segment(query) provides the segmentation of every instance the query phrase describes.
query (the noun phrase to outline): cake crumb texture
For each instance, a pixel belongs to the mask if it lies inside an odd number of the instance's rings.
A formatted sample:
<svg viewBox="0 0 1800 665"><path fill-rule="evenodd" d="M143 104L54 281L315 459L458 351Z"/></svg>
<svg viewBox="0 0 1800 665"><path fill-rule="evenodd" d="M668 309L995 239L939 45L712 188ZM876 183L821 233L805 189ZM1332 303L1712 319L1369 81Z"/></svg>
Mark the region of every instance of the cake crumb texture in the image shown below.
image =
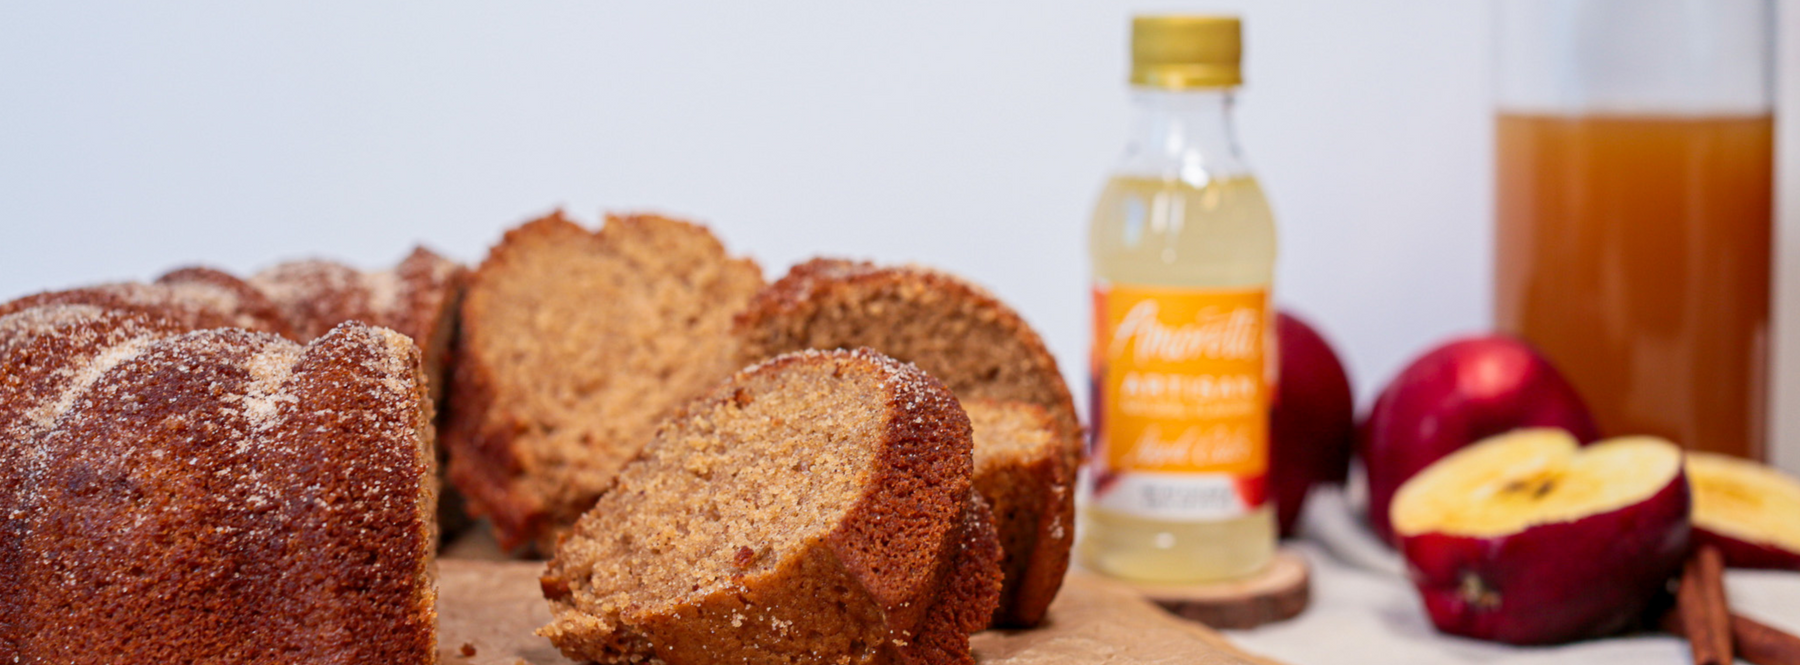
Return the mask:
<svg viewBox="0 0 1800 665"><path fill-rule="evenodd" d="M967 636L991 613L999 590L998 539L972 495L973 458L967 417L943 385L914 367L865 350L791 353L741 371L671 417L561 543L542 583L556 619L540 631L572 658L603 663L818 663L961 662L968 658Z"/></svg>
<svg viewBox="0 0 1800 665"><path fill-rule="evenodd" d="M721 243L703 226L655 216L613 216L595 233L555 213L509 231L472 276L462 308L462 324L445 439L451 451L450 478L467 497L473 513L490 517L503 548L511 550L530 543L547 553L557 537L590 507L620 469L650 439L659 420L741 367L729 330L732 315L762 286L761 270L752 260L730 257Z"/></svg>

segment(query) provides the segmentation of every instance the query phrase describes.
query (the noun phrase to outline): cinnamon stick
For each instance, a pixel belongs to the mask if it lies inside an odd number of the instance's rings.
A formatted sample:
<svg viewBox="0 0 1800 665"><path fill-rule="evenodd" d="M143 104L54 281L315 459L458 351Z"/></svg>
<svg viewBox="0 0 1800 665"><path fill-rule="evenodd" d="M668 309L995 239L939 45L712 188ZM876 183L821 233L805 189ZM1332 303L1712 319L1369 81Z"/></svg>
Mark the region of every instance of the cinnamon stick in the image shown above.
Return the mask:
<svg viewBox="0 0 1800 665"><path fill-rule="evenodd" d="M1730 615L1731 637L1736 655L1746 661L1758 665L1800 665L1800 636L1793 635L1735 613ZM1682 624L1677 611L1671 611L1664 616L1662 627L1664 631L1679 636L1684 636Z"/></svg>
<svg viewBox="0 0 1800 665"><path fill-rule="evenodd" d="M1723 560L1717 549L1711 546L1703 546L1686 561L1676 597L1677 610L1683 633L1690 643L1695 665L1730 665L1734 662L1732 648L1731 621L1723 584Z"/></svg>
<svg viewBox="0 0 1800 665"><path fill-rule="evenodd" d="M1662 628L1667 632L1689 638L1695 663L1713 663L1724 665L1731 663L1733 654L1755 665L1800 665L1800 637L1793 635L1743 616L1730 613L1723 586L1723 563L1718 551L1708 545L1693 554L1686 563L1676 596L1676 607L1662 616Z"/></svg>
<svg viewBox="0 0 1800 665"><path fill-rule="evenodd" d="M1732 636L1738 656L1757 665L1800 665L1800 638L1780 630L1741 616L1732 615Z"/></svg>

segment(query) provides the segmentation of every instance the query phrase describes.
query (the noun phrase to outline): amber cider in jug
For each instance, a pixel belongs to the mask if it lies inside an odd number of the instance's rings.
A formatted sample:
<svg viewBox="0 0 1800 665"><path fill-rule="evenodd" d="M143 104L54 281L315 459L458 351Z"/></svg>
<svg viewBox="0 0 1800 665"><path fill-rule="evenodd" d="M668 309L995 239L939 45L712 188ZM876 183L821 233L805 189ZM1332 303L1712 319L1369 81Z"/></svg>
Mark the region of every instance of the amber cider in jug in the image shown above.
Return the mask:
<svg viewBox="0 0 1800 665"><path fill-rule="evenodd" d="M1658 434L1694 449L1761 459L1764 453L1770 304L1773 121L1770 115L1702 117L1501 113L1497 121L1496 325L1536 343L1576 385L1606 433Z"/></svg>
<svg viewBox="0 0 1800 665"><path fill-rule="evenodd" d="M1764 0L1535 0L1496 3L1496 185L1494 311L1496 327L1536 344L1582 394L1604 436L1656 435L1688 448L1760 459L1766 457L1770 340L1774 143L1774 4Z"/></svg>
<svg viewBox="0 0 1800 665"><path fill-rule="evenodd" d="M1263 192L1241 157L1230 120L1234 91L1240 83L1240 22L1231 17L1157 16L1134 19L1132 87L1137 117L1125 158L1103 189L1093 214L1089 240L1093 277L1094 331L1090 378L1093 449L1084 486L1085 504L1079 555L1085 567L1116 577L1153 582L1202 582L1238 578L1260 571L1273 556L1277 528L1266 490L1268 467L1268 410L1272 393L1273 344L1270 293L1276 249L1274 220Z"/></svg>

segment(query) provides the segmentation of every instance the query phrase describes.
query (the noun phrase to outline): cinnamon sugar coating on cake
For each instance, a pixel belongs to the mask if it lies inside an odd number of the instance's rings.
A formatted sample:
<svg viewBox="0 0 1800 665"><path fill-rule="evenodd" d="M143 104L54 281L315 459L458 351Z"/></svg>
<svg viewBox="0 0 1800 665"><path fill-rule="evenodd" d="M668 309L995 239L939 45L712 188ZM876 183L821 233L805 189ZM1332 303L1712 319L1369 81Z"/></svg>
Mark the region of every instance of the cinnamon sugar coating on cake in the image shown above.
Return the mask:
<svg viewBox="0 0 1800 665"><path fill-rule="evenodd" d="M763 283L755 262L733 257L703 226L654 216L613 216L593 233L555 213L510 230L473 274L460 312L462 321L445 440L451 451L450 478L469 500L471 511L491 518L502 546L510 550L531 542L548 553L557 533L571 526L653 434L655 423L741 366L729 333L731 318Z"/></svg>
<svg viewBox="0 0 1800 665"><path fill-rule="evenodd" d="M420 348L434 401L443 393L455 324L455 317L467 272L461 265L423 247L417 247L391 270L365 271L335 261L319 259L288 261L263 270L250 278L248 285L268 298L292 327L294 340L305 342L321 336L342 322L357 321L392 329L413 339Z"/></svg>
<svg viewBox="0 0 1800 665"><path fill-rule="evenodd" d="M273 333L302 342L312 339L297 337L295 325L269 297L251 284L227 272L203 266L191 266L166 273L155 280L155 285L169 288L191 300L207 299L211 303L208 308L237 319L236 327ZM195 330L220 326L196 325Z"/></svg>
<svg viewBox="0 0 1800 665"><path fill-rule="evenodd" d="M833 259L815 259L793 267L786 276L761 291L734 323L747 359L800 349L829 349L865 346L918 366L944 382L965 404L1011 402L1038 407L1050 430L1026 436L1035 442L1047 436L1058 453L1055 459L1010 454L1004 457L1018 468L992 472L984 495L993 503L1002 537L1010 544L1006 593L995 621L1004 626L1031 626L1041 619L1066 570L1073 525L1073 492L1068 491L1082 455L1081 430L1071 397L1055 361L1038 336L1020 316L982 288L946 273L916 266L888 266ZM976 436L978 452L990 443L1003 444L1007 438ZM1040 497L1046 504L1034 510L1020 503L1026 495ZM1026 433L1030 426L1007 426L1007 436Z"/></svg>
<svg viewBox="0 0 1800 665"><path fill-rule="evenodd" d="M867 351L794 353L742 371L672 417L561 544L543 582L556 619L541 631L572 658L602 662L867 663L968 661L967 635L984 623L998 597L998 539L971 489L972 459L968 419L940 383L912 367Z"/></svg>
<svg viewBox="0 0 1800 665"><path fill-rule="evenodd" d="M189 331L189 322L136 309L109 309L88 305L48 305L0 317L0 477L0 631L0 662L281 662L426 663L435 661L435 596L432 568L430 417L413 343L392 331L348 323L305 348L275 336L236 329Z"/></svg>
<svg viewBox="0 0 1800 665"><path fill-rule="evenodd" d="M89 305L109 309L142 313L169 319L190 330L229 327L292 336L291 327L268 300L230 275L209 269L197 268L172 273L166 283L115 283L29 295L0 305L0 317L37 306L64 304Z"/></svg>
<svg viewBox="0 0 1800 665"><path fill-rule="evenodd" d="M0 305L0 315L49 304L85 304L111 309L145 313L175 321L188 330L233 327L276 334L303 343L325 335L339 324L352 320L392 329L412 338L421 348L434 397L441 389L455 325L454 318L466 272L465 268L420 246L392 270L363 272L340 263L323 260L294 261L274 266L246 281L224 271L195 265L168 272L150 283L116 283L34 294Z"/></svg>

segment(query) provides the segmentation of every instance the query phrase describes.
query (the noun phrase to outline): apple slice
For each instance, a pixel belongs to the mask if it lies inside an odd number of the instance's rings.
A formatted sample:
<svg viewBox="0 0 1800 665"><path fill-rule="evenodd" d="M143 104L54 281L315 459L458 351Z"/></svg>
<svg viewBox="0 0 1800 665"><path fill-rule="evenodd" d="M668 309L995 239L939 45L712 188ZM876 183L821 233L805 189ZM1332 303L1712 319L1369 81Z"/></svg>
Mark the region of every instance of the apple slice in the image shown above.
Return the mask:
<svg viewBox="0 0 1800 665"><path fill-rule="evenodd" d="M1618 438L1582 448L1574 437L1559 429L1526 429L1486 439L1441 459L1402 485L1395 495L1392 517L1413 581L1436 628L1446 633L1516 644L1548 644L1613 634L1635 624L1649 603L1677 571L1690 543L1690 499L1679 447L1651 437Z"/></svg>
<svg viewBox="0 0 1800 665"><path fill-rule="evenodd" d="M1800 570L1800 482L1767 466L1746 460L1717 454L1696 452L1688 454L1686 470L1693 489L1693 520L1695 542L1713 544L1719 548L1728 567L1767 568Z"/></svg>

